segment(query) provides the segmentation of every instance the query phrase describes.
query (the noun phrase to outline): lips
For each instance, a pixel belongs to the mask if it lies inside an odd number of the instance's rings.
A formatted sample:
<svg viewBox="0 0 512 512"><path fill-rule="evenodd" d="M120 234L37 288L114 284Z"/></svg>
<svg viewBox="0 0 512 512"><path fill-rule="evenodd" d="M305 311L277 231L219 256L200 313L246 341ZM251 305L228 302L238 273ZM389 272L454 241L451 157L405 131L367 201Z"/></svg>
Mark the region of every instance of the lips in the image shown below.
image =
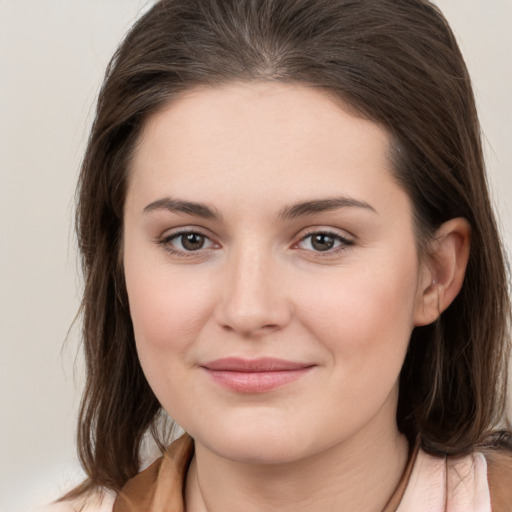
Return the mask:
<svg viewBox="0 0 512 512"><path fill-rule="evenodd" d="M237 392L246 393L260 393L272 390L295 381L308 374L314 365L273 358L263 358L252 360L237 358L224 358L209 362L201 366L216 383Z"/></svg>

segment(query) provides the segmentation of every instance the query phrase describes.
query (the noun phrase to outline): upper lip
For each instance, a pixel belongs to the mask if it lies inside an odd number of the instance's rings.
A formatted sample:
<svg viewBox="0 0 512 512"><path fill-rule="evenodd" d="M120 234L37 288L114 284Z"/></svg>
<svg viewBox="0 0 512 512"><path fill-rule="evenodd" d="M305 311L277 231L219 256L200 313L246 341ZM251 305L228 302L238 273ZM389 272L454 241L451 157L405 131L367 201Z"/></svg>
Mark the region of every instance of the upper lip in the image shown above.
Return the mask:
<svg viewBox="0 0 512 512"><path fill-rule="evenodd" d="M246 373L259 372L286 371L292 371L314 366L313 364L297 362L274 358L243 359L243 358L228 357L219 359L200 365L208 370L221 371L246 372Z"/></svg>

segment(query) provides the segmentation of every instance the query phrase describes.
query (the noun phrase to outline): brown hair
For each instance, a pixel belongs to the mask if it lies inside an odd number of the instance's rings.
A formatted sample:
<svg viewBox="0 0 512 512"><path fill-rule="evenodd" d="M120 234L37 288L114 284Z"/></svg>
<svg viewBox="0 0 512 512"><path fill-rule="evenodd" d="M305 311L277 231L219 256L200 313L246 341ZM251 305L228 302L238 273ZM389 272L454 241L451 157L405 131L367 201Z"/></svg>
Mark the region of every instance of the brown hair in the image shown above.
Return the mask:
<svg viewBox="0 0 512 512"><path fill-rule="evenodd" d="M469 451L497 426L504 409L508 339L509 299L503 253L488 195L478 121L469 75L454 37L440 11L426 0L161 0L135 24L112 59L98 101L97 111L80 175L78 194L77 229L85 280L83 303L83 340L87 365L87 382L80 413L78 436L79 456L89 480L67 496L75 496L98 485L118 489L139 470L139 449L144 435L151 430L156 437L161 407L145 379L137 357L120 256L127 174L131 156L146 118L184 91L199 85L216 86L232 81L271 80L316 87L340 99L355 112L384 126L392 136L396 177L412 199L420 249L428 248L428 241L442 222L455 217L465 217L472 226L472 246L466 277L460 294L435 324L414 329L401 377L397 419L399 428L411 437L420 435L424 449L430 453L459 454Z"/></svg>

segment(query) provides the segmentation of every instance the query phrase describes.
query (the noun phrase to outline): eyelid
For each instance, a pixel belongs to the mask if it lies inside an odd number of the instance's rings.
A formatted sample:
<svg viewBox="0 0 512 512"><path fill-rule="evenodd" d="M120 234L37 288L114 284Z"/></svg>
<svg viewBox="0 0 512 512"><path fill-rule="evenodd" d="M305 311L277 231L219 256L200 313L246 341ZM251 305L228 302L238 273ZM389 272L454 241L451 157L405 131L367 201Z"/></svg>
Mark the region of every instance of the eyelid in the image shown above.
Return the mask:
<svg viewBox="0 0 512 512"><path fill-rule="evenodd" d="M302 249L298 248L298 250L303 250L313 254L317 257L324 257L335 256L340 252L345 251L355 245L356 241L352 235L347 236L332 228L313 227L315 228L308 228L305 232L301 233L299 240L293 245L296 246L311 236L320 234L329 236L340 242L340 245L334 247L334 248L323 251L317 251L310 249Z"/></svg>
<svg viewBox="0 0 512 512"><path fill-rule="evenodd" d="M181 257L200 257L205 255L205 251L209 251L220 247L220 245L212 239L212 237L205 233L203 229L194 227L181 227L175 231L169 232L167 231L156 239L157 243L162 246L163 250L167 253L177 255ZM194 251L181 250L176 248L171 245L171 241L177 239L181 236L187 235L188 234L195 234L203 237L211 243L213 247L203 247Z"/></svg>
<svg viewBox="0 0 512 512"><path fill-rule="evenodd" d="M205 257L205 253L210 253L213 249L217 249L222 246L214 240L212 236L206 234L204 228L190 226L177 228L175 231L167 231L155 240L167 253L176 255L182 257ZM354 246L356 242L355 237L345 231L343 234L334 228L326 228L320 226L308 228L299 235L299 239L293 244L292 249L301 250L315 255L315 257L331 257ZM183 250L175 248L171 245L171 241L188 234L195 234L203 237L211 244L210 247L202 247L196 250ZM297 246L311 236L320 234L326 235L331 237L340 243L335 247L322 251L318 250L301 248Z"/></svg>

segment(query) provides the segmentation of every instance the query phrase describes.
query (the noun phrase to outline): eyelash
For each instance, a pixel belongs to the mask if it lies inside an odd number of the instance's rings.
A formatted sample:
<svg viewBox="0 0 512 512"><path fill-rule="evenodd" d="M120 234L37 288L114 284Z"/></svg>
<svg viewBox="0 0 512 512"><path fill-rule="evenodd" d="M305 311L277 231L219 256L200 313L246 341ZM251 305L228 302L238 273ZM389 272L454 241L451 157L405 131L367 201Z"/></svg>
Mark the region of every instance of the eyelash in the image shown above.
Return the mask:
<svg viewBox="0 0 512 512"><path fill-rule="evenodd" d="M316 256L321 257L326 257L333 256L337 255L355 245L354 241L339 234L335 232L327 230L312 230L306 232L296 244L303 242L307 239L312 237L315 235L321 235L331 237L336 242L340 242L340 245L331 249L324 251L316 251L312 250L307 252L313 252Z"/></svg>
<svg viewBox="0 0 512 512"><path fill-rule="evenodd" d="M341 252L346 250L355 245L354 241L343 236L335 232L327 230L313 230L305 233L302 237L295 245L297 245L302 242L315 235L321 235L330 237L341 244L336 247L323 251L306 250L315 254L318 257L327 257L339 254ZM168 253L182 257L196 257L203 251L203 247L194 251L190 251L177 249L172 246L170 242L186 235L195 235L202 237L206 240L210 240L208 236L198 231L192 230L183 230L164 237L158 240L158 244L162 246L164 250Z"/></svg>
<svg viewBox="0 0 512 512"><path fill-rule="evenodd" d="M210 240L209 237L198 231L194 230L184 230L177 232L158 240L158 242L163 248L165 252L182 257L197 257L201 252L204 249L202 248L195 251L190 251L182 250L174 248L171 244L172 241L180 238L186 235L196 235L202 237L206 240Z"/></svg>

